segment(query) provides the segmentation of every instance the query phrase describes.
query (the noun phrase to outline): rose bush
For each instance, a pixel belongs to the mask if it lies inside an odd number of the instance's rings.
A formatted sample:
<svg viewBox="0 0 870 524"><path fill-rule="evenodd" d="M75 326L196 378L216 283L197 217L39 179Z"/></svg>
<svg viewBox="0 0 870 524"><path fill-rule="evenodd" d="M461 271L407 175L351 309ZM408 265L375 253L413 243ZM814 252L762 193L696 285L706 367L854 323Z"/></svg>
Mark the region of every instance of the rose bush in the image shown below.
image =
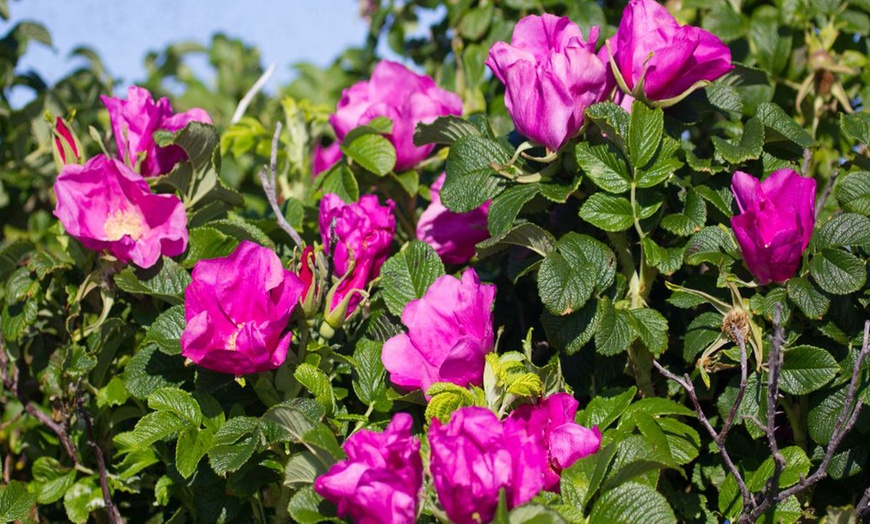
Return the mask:
<svg viewBox="0 0 870 524"><path fill-rule="evenodd" d="M867 7L859 2L628 2L627 6L587 1L440 2L411 0L363 5L372 30L363 48L348 51L328 67L300 66L296 80L269 94L250 89L264 73L255 50L221 34L209 46L214 83L193 77L182 45L149 56L149 76L118 99L97 61L50 85L20 68L27 41L46 41L40 28L22 21L0 40L4 96L0 98L0 399L0 517L18 521L382 522L750 522L855 521L868 515L868 307L867 264L870 247L868 120ZM11 88L33 90L35 99L22 108L9 106ZM402 54L402 64L377 58L388 48Z"/></svg>

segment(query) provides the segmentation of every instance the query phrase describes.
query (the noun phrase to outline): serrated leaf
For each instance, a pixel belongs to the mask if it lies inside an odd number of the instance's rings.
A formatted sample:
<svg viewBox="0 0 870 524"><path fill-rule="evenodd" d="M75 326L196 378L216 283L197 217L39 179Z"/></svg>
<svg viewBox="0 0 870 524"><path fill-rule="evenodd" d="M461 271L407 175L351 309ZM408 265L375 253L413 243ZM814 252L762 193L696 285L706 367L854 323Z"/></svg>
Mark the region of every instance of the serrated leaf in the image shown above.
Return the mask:
<svg viewBox="0 0 870 524"><path fill-rule="evenodd" d="M516 396L525 397L540 396L543 392L543 383L538 375L534 373L524 373L510 380L507 388L507 392Z"/></svg>
<svg viewBox="0 0 870 524"><path fill-rule="evenodd" d="M792 142L803 148L807 148L813 146L815 142L810 134L796 122L780 107L774 103L764 102L758 105L756 115L768 130L765 134L765 138L766 142L773 142L783 140L787 140Z"/></svg>
<svg viewBox="0 0 870 524"><path fill-rule="evenodd" d="M91 512L105 506L100 489L97 487L93 476L81 479L77 482L68 490L64 496L64 506L68 519L77 524L83 524L88 521Z"/></svg>
<svg viewBox="0 0 870 524"><path fill-rule="evenodd" d="M693 188L698 195L708 202L712 204L723 214L729 218L732 216L732 209L733 195L729 189L725 188L721 188L717 190L705 185L701 185Z"/></svg>
<svg viewBox="0 0 870 524"><path fill-rule="evenodd" d="M356 364L355 368L356 374L353 384L354 391L363 403L370 405L385 394L386 390L385 379L386 372L381 357L383 343L362 338L357 344L353 354L353 359Z"/></svg>
<svg viewBox="0 0 870 524"><path fill-rule="evenodd" d="M345 202L354 202L358 200L360 195L359 184L354 174L343 161L326 173L317 178L323 195L332 193L338 195Z"/></svg>
<svg viewBox="0 0 870 524"><path fill-rule="evenodd" d="M192 268L199 260L223 257L229 255L237 246L240 241L212 227L198 227L189 230L189 236L188 249L181 263L184 268Z"/></svg>
<svg viewBox="0 0 870 524"><path fill-rule="evenodd" d="M602 431L608 427L619 418L631 403L637 392L637 388L633 386L617 395L612 397L597 396L592 399L583 411L578 417L577 422L584 426L589 427L597 426Z"/></svg>
<svg viewBox="0 0 870 524"><path fill-rule="evenodd" d="M458 139L450 149L447 160L446 171L447 175L440 194L443 204L453 212L468 212L478 207L499 194L501 183L494 166L503 166L511 160L510 155L497 141L477 136L468 136Z"/></svg>
<svg viewBox="0 0 870 524"><path fill-rule="evenodd" d="M539 295L543 303L552 314L562 316L572 313L582 307L590 298L595 285L590 277L595 269L589 263L574 265L558 252L551 252L544 260L538 272L538 285Z"/></svg>
<svg viewBox="0 0 870 524"><path fill-rule="evenodd" d="M238 240L249 240L268 248L274 250L276 246L269 236L261 229L255 225L243 219L232 216L230 218L212 221L207 225L229 236Z"/></svg>
<svg viewBox="0 0 870 524"><path fill-rule="evenodd" d="M588 107L585 112L585 116L599 126L607 136L609 140L613 141L623 152L627 153L624 140L628 138L630 117L627 111L618 105L611 102L602 102Z"/></svg>
<svg viewBox="0 0 870 524"><path fill-rule="evenodd" d="M728 234L719 227L713 226L709 226L703 228L694 235L692 237L686 245L685 256L686 262L691 265L697 265L706 262L719 266L734 260L731 252L732 248L731 241Z"/></svg>
<svg viewBox="0 0 870 524"><path fill-rule="evenodd" d="M575 353L591 340L597 329L597 324L599 316L599 301L588 301L581 309L566 316L556 316L546 311L542 314L541 321L548 341L555 347L570 355Z"/></svg>
<svg viewBox="0 0 870 524"><path fill-rule="evenodd" d="M292 489L295 489L313 484L316 478L326 473L328 469L313 453L308 450L303 450L302 452L295 455L288 461L284 471L284 478L283 485Z"/></svg>
<svg viewBox="0 0 870 524"><path fill-rule="evenodd" d="M840 368L836 359L829 353L823 349L807 345L788 348L784 353L784 359L780 381L780 386L783 391L796 395L804 395L820 389L831 381L837 374Z"/></svg>
<svg viewBox="0 0 870 524"><path fill-rule="evenodd" d="M158 411L147 414L138 421L133 431L116 434L113 441L122 453L126 453L149 446L153 443L168 437L188 425L186 420L169 411Z"/></svg>
<svg viewBox="0 0 870 524"><path fill-rule="evenodd" d="M731 164L741 164L750 160L756 160L760 158L763 151L764 140L765 136L764 131L764 126L758 118L751 118L746 123L743 129L743 135L738 143L731 143L717 136L711 137L716 151L725 161Z"/></svg>
<svg viewBox="0 0 870 524"><path fill-rule="evenodd" d="M824 224L813 237L813 244L815 248L835 248L849 246L857 246L870 245L870 218L854 213L845 213L836 216L828 222Z"/></svg>
<svg viewBox="0 0 870 524"><path fill-rule="evenodd" d="M300 363L294 373L294 378L313 394L318 403L322 405L328 414L334 412L336 407L334 394L332 388L331 381L324 371L307 363Z"/></svg>
<svg viewBox="0 0 870 524"><path fill-rule="evenodd" d="M252 436L245 436L231 445L225 444L221 444L215 445L208 450L209 463L214 471L219 475L225 475L230 472L236 471L240 468L250 459L257 447L257 440Z"/></svg>
<svg viewBox="0 0 870 524"><path fill-rule="evenodd" d="M161 313L147 329L143 345L149 342L155 343L164 354L171 355L179 355L181 352L180 339L186 326L185 313L184 305L176 305Z"/></svg>
<svg viewBox="0 0 870 524"><path fill-rule="evenodd" d="M787 290L789 299L796 304L805 315L812 319L821 319L829 309L830 303L830 299L825 295L815 288L813 284L803 277L792 277L787 284Z"/></svg>
<svg viewBox="0 0 870 524"><path fill-rule="evenodd" d="M649 264L656 268L662 273L666 275L670 275L676 271L682 266L685 249L684 247L663 248L658 246L650 237L645 237L642 241L643 250Z"/></svg>
<svg viewBox="0 0 870 524"><path fill-rule="evenodd" d="M811 463L805 452L800 448L796 446L790 446L779 450L786 462L785 467L782 472L778 484L780 488L786 488L797 484L801 479L806 477L811 467ZM773 476L774 468L774 462L772 457L768 457L762 464L746 481L747 488L754 492L762 491L769 479Z"/></svg>
<svg viewBox="0 0 870 524"><path fill-rule="evenodd" d="M593 506L590 518L590 522L605 522L613 524L658 524L677 523L676 518L666 499L653 488L642 484L632 483L625 483L603 493Z"/></svg>
<svg viewBox="0 0 870 524"><path fill-rule="evenodd" d="M672 457L677 464L683 465L688 464L698 457L701 443L700 436L696 430L690 426L672 418L666 417L654 419L660 427L666 438L668 447Z"/></svg>
<svg viewBox="0 0 870 524"><path fill-rule="evenodd" d="M679 142L668 137L664 136L659 148L648 166L636 168L637 184L639 188L648 188L659 184L667 179L677 170L684 165L677 156L677 152L682 148Z"/></svg>
<svg viewBox="0 0 870 524"><path fill-rule="evenodd" d="M663 228L676 235L683 236L689 236L700 231L704 226L707 217L706 206L704 202L693 189L686 196L684 211L681 213L668 215L663 218L661 224Z"/></svg>
<svg viewBox="0 0 870 524"><path fill-rule="evenodd" d="M631 204L626 198L616 197L601 193L593 193L584 203L579 212L580 217L596 227L609 232L619 232L624 231L632 227L634 219Z"/></svg>
<svg viewBox="0 0 870 524"><path fill-rule="evenodd" d="M851 114L839 113L839 124L842 131L855 140L865 145L870 145L870 114L862 111Z"/></svg>
<svg viewBox="0 0 870 524"><path fill-rule="evenodd" d="M415 240L409 243L406 248L386 261L381 270L382 279L380 289L386 305L390 312L397 316L401 316L403 310L410 301L421 298L436 279L445 274L445 268L439 256L431 246L423 242Z"/></svg>
<svg viewBox="0 0 870 524"><path fill-rule="evenodd" d="M615 145L609 142L593 145L587 142L579 142L576 147L575 152L576 161L586 174L597 186L606 191L617 194L627 192L630 188L630 179L629 168L621 153Z"/></svg>
<svg viewBox="0 0 870 524"><path fill-rule="evenodd" d="M201 429L198 427L190 427L180 432L176 446L175 464L178 471L185 479L189 478L196 470L197 466L212 444L213 436L212 430L207 428Z"/></svg>
<svg viewBox="0 0 870 524"><path fill-rule="evenodd" d="M675 415L682 416L694 417L696 413L682 405L669 399L657 397L651 397L638 400L629 406L623 414L623 418L627 418L634 413L645 413L651 416Z"/></svg>
<svg viewBox="0 0 870 524"><path fill-rule="evenodd" d="M571 466L563 471L561 476L560 487L563 499L573 506L582 510L597 492L600 485L609 469L617 450L616 445L611 444L604 447L594 454L580 459Z"/></svg>
<svg viewBox="0 0 870 524"><path fill-rule="evenodd" d="M349 142L345 139L340 146L342 153L365 169L379 176L383 176L392 171L396 164L396 149L386 137L372 133L359 136Z"/></svg>
<svg viewBox="0 0 870 524"><path fill-rule="evenodd" d="M443 423L447 423L454 411L462 407L471 406L475 405L475 397L466 389L451 383L436 382L430 386L426 393L431 397L425 411L425 416L428 421L434 418L438 419Z"/></svg>
<svg viewBox="0 0 870 524"><path fill-rule="evenodd" d="M836 295L843 295L857 291L863 287L866 281L866 270L864 262L850 253L836 249L824 249L813 256L809 263L809 270L815 281L823 290Z"/></svg>
<svg viewBox="0 0 870 524"><path fill-rule="evenodd" d="M652 159L660 145L664 128L664 116L662 110L650 108L640 100L635 100L632 105L629 128L629 152L632 164L636 168L645 167Z"/></svg>
<svg viewBox="0 0 870 524"><path fill-rule="evenodd" d="M870 172L853 172L839 179L835 187L834 193L841 207L844 211L856 213L866 216L870 215Z"/></svg>
<svg viewBox="0 0 870 524"><path fill-rule="evenodd" d="M70 470L62 465L55 459L48 457L39 457L34 462L32 469L34 487L37 493L36 501L40 504L50 504L61 499L65 494L73 485L76 479L76 471ZM0 494L0 507L4 509L2 498ZM0 508L0 515L5 512Z"/></svg>
<svg viewBox="0 0 870 524"><path fill-rule="evenodd" d="M174 305L183 303L183 294L184 290L191 280L190 275L180 266L171 259L164 256L162 262L147 270L135 270L130 266L115 275L114 280L116 284L121 290L134 294L153 296Z"/></svg>
<svg viewBox="0 0 870 524"><path fill-rule="evenodd" d="M334 512L335 505L324 501L320 496L316 494L311 486L305 486L298 490L291 498L287 509L293 522L301 524L315 524L327 520L334 520L329 518Z"/></svg>
<svg viewBox="0 0 870 524"><path fill-rule="evenodd" d="M615 355L626 351L638 335L634 329L632 318L627 311L614 308L608 299L602 299L601 304L602 310L595 338L596 351L600 354L608 356Z"/></svg>
<svg viewBox="0 0 870 524"><path fill-rule="evenodd" d="M164 354L158 350L158 346L154 344L148 344L139 348L127 365L124 375L124 379L127 390L134 396L138 398L145 398L158 388L173 385L179 385L193 376L193 371L185 367L182 359Z"/></svg>
<svg viewBox="0 0 870 524"><path fill-rule="evenodd" d="M414 145L420 147L429 144L438 144L451 145L462 137L469 136L480 136L480 133L474 125L461 117L453 115L439 116L431 124L417 123L413 139Z"/></svg>
<svg viewBox="0 0 870 524"><path fill-rule="evenodd" d="M198 404L191 394L178 388L168 387L159 389L148 396L148 406L157 411L168 411L182 418L188 422L198 427L202 419L202 412Z"/></svg>
<svg viewBox="0 0 870 524"><path fill-rule="evenodd" d="M630 310L631 317L633 321L634 330L639 336L641 340L650 352L657 356L664 352L667 348L668 342L667 332L668 328L667 320L657 310L645 308Z"/></svg>
<svg viewBox="0 0 870 524"><path fill-rule="evenodd" d="M539 192L539 186L535 184L518 184L507 189L495 198L493 200L489 208L487 216L488 228L492 236L499 236L510 230L516 218L523 206L535 197Z"/></svg>
<svg viewBox="0 0 870 524"><path fill-rule="evenodd" d="M477 249L479 258L485 258L501 251L512 245L528 248L544 257L554 249L556 241L551 233L532 223L524 223L518 225L502 235L493 237L477 244Z"/></svg>

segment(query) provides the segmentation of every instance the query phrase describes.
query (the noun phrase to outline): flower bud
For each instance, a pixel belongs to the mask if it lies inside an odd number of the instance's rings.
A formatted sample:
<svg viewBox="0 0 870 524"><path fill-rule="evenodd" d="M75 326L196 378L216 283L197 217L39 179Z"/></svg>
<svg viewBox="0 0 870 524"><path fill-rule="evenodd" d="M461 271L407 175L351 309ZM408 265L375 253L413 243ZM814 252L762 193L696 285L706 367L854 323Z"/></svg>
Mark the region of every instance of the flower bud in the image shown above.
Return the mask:
<svg viewBox="0 0 870 524"><path fill-rule="evenodd" d="M81 146L79 139L71 130L68 123L59 117L56 117L53 133L54 137L54 148L53 148L56 164L59 170L66 164L79 164L81 160L80 154Z"/></svg>

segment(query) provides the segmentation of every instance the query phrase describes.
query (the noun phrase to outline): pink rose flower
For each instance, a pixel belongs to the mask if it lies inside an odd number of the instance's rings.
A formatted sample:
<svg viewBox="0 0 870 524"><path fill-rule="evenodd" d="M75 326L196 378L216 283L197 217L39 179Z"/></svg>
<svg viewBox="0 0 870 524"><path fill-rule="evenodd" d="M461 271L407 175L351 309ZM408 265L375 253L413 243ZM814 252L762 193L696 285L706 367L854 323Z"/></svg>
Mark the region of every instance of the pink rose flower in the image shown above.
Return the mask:
<svg viewBox="0 0 870 524"><path fill-rule="evenodd" d="M195 108L183 113L174 114L170 101L166 98L161 98L155 104L149 91L138 86L129 86L127 100L102 95L101 99L108 110L120 160L138 166L140 173L147 178L167 173L178 163L187 159L184 152L179 146L157 147L153 138L154 132L158 130L178 131L191 121L196 121L211 124L211 118L203 109ZM145 154L144 159L139 163L140 152Z"/></svg>
<svg viewBox="0 0 870 524"><path fill-rule="evenodd" d="M381 61L375 67L370 80L358 82L343 92L335 113L329 118L340 142L352 129L365 124L378 117L389 117L393 123L393 132L387 136L395 147L397 156L395 171L403 171L411 168L427 157L435 145L416 147L413 143L413 134L418 123L432 123L438 116L451 115L460 115L462 111L461 99L456 94L440 89L430 77L416 74L400 64L388 61Z"/></svg>
<svg viewBox="0 0 870 524"><path fill-rule="evenodd" d="M389 255L389 250L395 231L394 203L389 199L386 206L381 206L376 195L363 195L359 202L346 204L340 197L334 194L326 194L320 203L319 222L322 241L328 256L334 240L334 252L331 253L336 277L343 279L328 302L328 313L343 303L348 316L352 313L363 299L358 291L363 290L379 275L380 269Z"/></svg>
<svg viewBox="0 0 870 524"><path fill-rule="evenodd" d="M303 284L297 276L283 267L279 258L273 251L249 241L242 241L233 253L226 257L197 262L192 273L192 281L185 290L185 317L187 325L181 337L182 355L205 368L237 376L275 369L285 362L292 335L286 328L293 311L301 296Z"/></svg>
<svg viewBox="0 0 870 524"><path fill-rule="evenodd" d="M421 216L418 222L416 231L418 239L431 245L439 255L444 263L453 264L465 264L476 254L476 244L491 237L486 223L490 201L471 211L464 213L456 213L449 210L441 203L440 194L446 175L442 174L431 186L431 203Z"/></svg>
<svg viewBox="0 0 870 524"><path fill-rule="evenodd" d="M479 407L465 407L454 412L449 423L444 425L437 419L433 420L429 432L430 454L430 469L438 499L451 520L459 524L489 522L493 519L499 500L499 490L504 489L509 510L530 501L544 486L545 452L528 433L515 426L502 424L491 410Z"/></svg>
<svg viewBox="0 0 870 524"><path fill-rule="evenodd" d="M505 103L519 134L556 151L582 128L586 108L604 99L608 93L607 64L597 56L595 50L598 28L592 27L588 39L584 40L579 28L567 18L545 14L541 16L529 15L519 21L515 27L511 43L496 42L491 49L486 64L506 87Z"/></svg>
<svg viewBox="0 0 870 524"><path fill-rule="evenodd" d="M172 257L183 253L187 247L188 235L185 209L179 198L171 194L152 194L145 180L120 161L97 154L84 165L68 164L63 167L54 185L57 196L57 205L54 213L69 234L80 241L85 247L98 251L107 251L123 262L130 262L142 268L152 267L162 255Z"/></svg>
<svg viewBox="0 0 870 524"><path fill-rule="evenodd" d="M312 175L315 177L321 173L327 171L340 161L342 154L339 143L335 142L325 148L318 143L315 147L312 160Z"/></svg>
<svg viewBox="0 0 870 524"><path fill-rule="evenodd" d="M678 97L700 81L713 81L733 69L730 50L720 39L708 31L692 26L680 26L667 9L653 0L631 0L624 12L617 32L611 40L609 45L619 71L629 89L634 90L642 77L644 79L643 92L647 100L658 101Z"/></svg>
<svg viewBox="0 0 870 524"><path fill-rule="evenodd" d="M349 437L343 446L348 458L337 463L315 481L314 488L318 494L337 505L339 517L347 517L359 524L392 524L413 523L416 517L423 474L419 440L411 434L412 417L405 413L397 413L383 433L361 430Z"/></svg>
<svg viewBox="0 0 870 524"><path fill-rule="evenodd" d="M423 297L408 303L402 314L402 323L408 327L408 332L390 338L383 347L382 360L393 384L404 389L422 389L424 394L434 382L449 382L462 386L482 384L486 353L492 352L494 341L492 308L496 290L494 285L481 283L473 269L468 268L460 280L450 275L441 276L433 282Z"/></svg>
<svg viewBox="0 0 870 524"><path fill-rule="evenodd" d="M781 169L773 173L762 182L750 175L740 171L735 172L732 179L732 190L741 213L731 218L731 223L746 264L760 285L764 285L772 281L781 282L788 280L799 268L802 256L812 236L815 219L814 211L815 207L816 180L802 176L790 169Z"/></svg>
<svg viewBox="0 0 870 524"><path fill-rule="evenodd" d="M602 435L598 428L588 429L575 423L575 419L578 403L569 393L557 393L545 398L537 405L522 405L509 414L506 424L515 424L530 434L538 445L547 452L547 467L545 474L545 489L559 493L560 473L580 459L595 453L600 449Z"/></svg>
<svg viewBox="0 0 870 524"><path fill-rule="evenodd" d="M78 163L81 157L79 149L80 145L70 130L66 122L61 117L56 117L55 123L54 150L60 166L70 163Z"/></svg>

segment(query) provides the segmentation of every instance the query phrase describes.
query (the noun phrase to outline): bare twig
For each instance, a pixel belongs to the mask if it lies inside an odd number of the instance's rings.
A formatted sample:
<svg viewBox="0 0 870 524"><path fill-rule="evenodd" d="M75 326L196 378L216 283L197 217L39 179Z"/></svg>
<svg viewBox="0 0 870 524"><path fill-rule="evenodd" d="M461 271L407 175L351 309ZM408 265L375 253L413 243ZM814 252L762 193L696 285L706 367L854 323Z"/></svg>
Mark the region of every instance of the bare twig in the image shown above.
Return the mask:
<svg viewBox="0 0 870 524"><path fill-rule="evenodd" d="M304 247L304 242L299 234L286 220L277 200L276 182L277 166L277 157L280 133L282 128L281 122L278 122L273 136L270 163L268 167L264 166L259 175L260 180L267 198L272 209L275 214L278 225L291 237L298 247Z"/></svg>
<svg viewBox="0 0 870 524"><path fill-rule="evenodd" d="M109 520L113 524L120 524L125 522L120 513L118 508L113 501L108 483L108 475L104 453L102 449L96 441L93 428L93 419L89 411L84 405L84 400L80 395L77 403L79 414L85 422L87 432L88 442L95 454L98 468L100 483L104 504Z"/></svg>
<svg viewBox="0 0 870 524"><path fill-rule="evenodd" d="M867 517L870 513L870 488L867 488L862 498L856 506L856 515L859 519Z"/></svg>
<svg viewBox="0 0 870 524"><path fill-rule="evenodd" d="M719 452L729 471L735 478L743 500L744 507L753 506L754 502L751 495L741 474L732 460L724 444L724 440L715 430L703 411L691 380L688 374L685 374L682 379L665 368L654 358L653 364L662 375L680 385L687 393L693 404L699 420L711 436L719 449Z"/></svg>
<svg viewBox="0 0 870 524"><path fill-rule="evenodd" d="M231 124L235 124L241 119L250 103L256 95L263 87L273 75L276 72L277 64L272 63L253 85L240 101L231 119Z"/></svg>
<svg viewBox="0 0 870 524"><path fill-rule="evenodd" d="M832 191L836 179L839 173L839 169L834 169L831 173L825 188L816 203L815 216L815 220L818 221L826 202Z"/></svg>
<svg viewBox="0 0 870 524"><path fill-rule="evenodd" d="M732 405L722 429L718 435L719 439L724 443L731 428L739 407L741 404L745 393L748 377L748 372L747 353L743 334L736 325L732 325L731 330L734 337L741 351L740 361L741 375L741 380L736 399Z"/></svg>

